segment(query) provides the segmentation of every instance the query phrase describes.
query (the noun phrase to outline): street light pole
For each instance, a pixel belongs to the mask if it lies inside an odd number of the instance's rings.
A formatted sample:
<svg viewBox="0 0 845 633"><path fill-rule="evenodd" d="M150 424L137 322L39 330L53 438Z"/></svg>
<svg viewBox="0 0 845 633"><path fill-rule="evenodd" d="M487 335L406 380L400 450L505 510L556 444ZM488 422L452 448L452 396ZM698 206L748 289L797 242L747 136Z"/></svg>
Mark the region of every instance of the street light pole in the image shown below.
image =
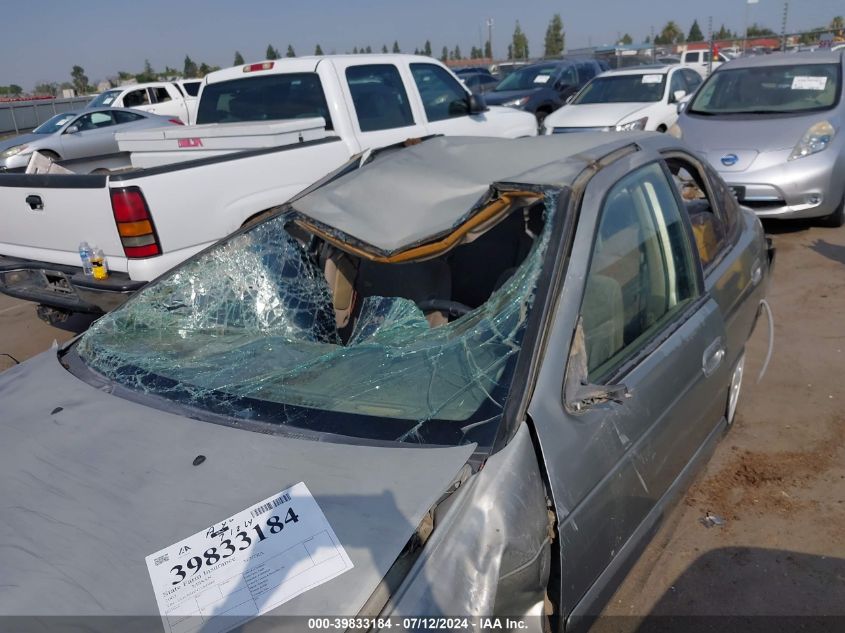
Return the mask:
<svg viewBox="0 0 845 633"><path fill-rule="evenodd" d="M488 18L486 24L488 28L488 41L490 50L491 62L496 58L493 52L492 32L494 23L493 18Z"/></svg>

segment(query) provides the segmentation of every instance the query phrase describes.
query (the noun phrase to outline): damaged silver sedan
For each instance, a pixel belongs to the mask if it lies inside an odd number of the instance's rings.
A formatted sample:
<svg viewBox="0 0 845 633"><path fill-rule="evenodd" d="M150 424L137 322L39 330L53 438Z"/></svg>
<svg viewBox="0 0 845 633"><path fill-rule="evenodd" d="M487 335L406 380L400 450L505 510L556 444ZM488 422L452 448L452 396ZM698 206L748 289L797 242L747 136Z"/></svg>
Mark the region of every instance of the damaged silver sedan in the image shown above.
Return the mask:
<svg viewBox="0 0 845 633"><path fill-rule="evenodd" d="M143 620L139 630L220 631L270 618L278 629L307 630L306 617L385 618L456 617L455 626L483 627L480 616L519 617L532 628L570 629L597 614L657 522L736 413L747 342L764 298L772 255L756 217L740 209L718 176L674 138L655 134L581 134L516 140L439 138L377 157L359 169L330 177L256 225L237 232L157 280L72 342L0 375L0 472L4 482L0 528L0 615L114 617Z"/></svg>

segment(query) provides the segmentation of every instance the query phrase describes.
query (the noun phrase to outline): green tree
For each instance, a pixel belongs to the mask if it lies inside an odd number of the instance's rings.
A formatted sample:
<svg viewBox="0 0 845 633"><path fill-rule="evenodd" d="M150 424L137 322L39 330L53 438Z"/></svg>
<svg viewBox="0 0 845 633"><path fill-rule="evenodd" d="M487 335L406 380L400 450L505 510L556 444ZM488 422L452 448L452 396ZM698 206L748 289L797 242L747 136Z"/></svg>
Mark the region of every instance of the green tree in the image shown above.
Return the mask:
<svg viewBox="0 0 845 633"><path fill-rule="evenodd" d="M440 61L444 63L449 60L449 56L448 47L444 46L441 54Z"/></svg>
<svg viewBox="0 0 845 633"><path fill-rule="evenodd" d="M512 44L508 44L508 49L507 58L508 60L512 60L514 59L513 54L513 44L511 43Z"/></svg>
<svg viewBox="0 0 845 633"><path fill-rule="evenodd" d="M492 49L490 40L489 39L485 42L484 49L484 57L488 59L492 59L493 55L492 54Z"/></svg>
<svg viewBox="0 0 845 633"><path fill-rule="evenodd" d="M547 57L555 57L559 56L563 53L565 41L565 35L563 29L563 23L560 14L554 14L548 25L545 36L545 46L544 55Z"/></svg>
<svg viewBox="0 0 845 633"><path fill-rule="evenodd" d="M669 45L677 43L682 34L680 27L673 21L669 21L662 29L660 35L660 39L659 43L655 38L655 42L659 44Z"/></svg>
<svg viewBox="0 0 845 633"><path fill-rule="evenodd" d="M771 29L759 26L755 23L748 27L747 33L747 37L761 37L772 36L777 35Z"/></svg>
<svg viewBox="0 0 845 633"><path fill-rule="evenodd" d="M234 57L233 66L237 66L242 65L246 62L245 61L242 55L239 51L236 51Z"/></svg>
<svg viewBox="0 0 845 633"><path fill-rule="evenodd" d="M383 54L387 54L388 52L388 48L386 44L382 46L382 52Z"/></svg>
<svg viewBox="0 0 845 633"><path fill-rule="evenodd" d="M59 88L58 84L49 82L40 82L35 85L34 90L34 94L39 95L46 95L55 96L58 94Z"/></svg>
<svg viewBox="0 0 845 633"><path fill-rule="evenodd" d="M722 24L719 30L714 33L714 39L719 40L725 40L732 39L734 36L730 30L725 28L725 24Z"/></svg>
<svg viewBox="0 0 845 633"><path fill-rule="evenodd" d="M394 53L401 53L401 51L397 41L395 40L393 44L392 51Z"/></svg>
<svg viewBox="0 0 845 633"><path fill-rule="evenodd" d="M186 78L194 78L198 76L198 68L196 63L187 55L186 55L183 66L183 76Z"/></svg>
<svg viewBox="0 0 845 633"><path fill-rule="evenodd" d="M645 45L646 44L650 44L651 42L651 38L650 36L646 36L644 40Z"/></svg>
<svg viewBox="0 0 845 633"><path fill-rule="evenodd" d="M415 48L414 51L414 55L419 55L420 53L419 49L417 48Z"/></svg>
<svg viewBox="0 0 845 633"><path fill-rule="evenodd" d="M356 45L353 49L352 54L353 54L357 55L359 51L357 46Z"/></svg>
<svg viewBox="0 0 845 633"><path fill-rule="evenodd" d="M9 93L14 96L18 96L22 94L23 90L21 86L14 84L10 84L8 88L9 89Z"/></svg>
<svg viewBox="0 0 845 633"><path fill-rule="evenodd" d="M209 65L204 62L200 64L198 71L200 76L203 77L208 74L215 71L220 70L220 66Z"/></svg>
<svg viewBox="0 0 845 633"><path fill-rule="evenodd" d="M319 43L318 43L315 48L315 55L324 55L323 51Z"/></svg>
<svg viewBox="0 0 845 633"><path fill-rule="evenodd" d="M150 63L149 60L145 60L144 67L143 71L135 75L136 80L140 83L143 83L156 81L157 75Z"/></svg>
<svg viewBox="0 0 845 633"><path fill-rule="evenodd" d="M372 48L368 45L365 50L365 53L370 54L372 53Z"/></svg>
<svg viewBox="0 0 845 633"><path fill-rule="evenodd" d="M429 40L426 40L424 45L423 54L427 56L432 56L432 51L431 44Z"/></svg>
<svg viewBox="0 0 845 633"><path fill-rule="evenodd" d="M272 46L272 44L268 44L265 54L265 58L268 60L276 60L280 58L279 51Z"/></svg>
<svg viewBox="0 0 845 633"><path fill-rule="evenodd" d="M126 71L118 71L118 78L120 82L125 82L133 78L135 76L131 73Z"/></svg>
<svg viewBox="0 0 845 633"><path fill-rule="evenodd" d="M831 20L830 29L836 32L836 35L841 36L845 30L845 17L838 15Z"/></svg>
<svg viewBox="0 0 845 633"><path fill-rule="evenodd" d="M705 40L704 36L697 21L698 20L694 20L691 26L688 34L686 38L688 42L700 42Z"/></svg>
<svg viewBox="0 0 845 633"><path fill-rule="evenodd" d="M73 87L77 94L82 95L87 94L89 88L88 79L82 67L78 65L74 65L71 72Z"/></svg>
<svg viewBox="0 0 845 633"><path fill-rule="evenodd" d="M296 57L296 55L293 47L289 44L287 48L286 57L291 58Z"/></svg>
<svg viewBox="0 0 845 633"><path fill-rule="evenodd" d="M522 30L518 20L517 19L512 38L512 48L510 52L513 59L528 59L529 55L528 41L526 36Z"/></svg>
<svg viewBox="0 0 845 633"><path fill-rule="evenodd" d="M454 59L459 60L463 59L460 49L459 45L456 45L454 49Z"/></svg>
<svg viewBox="0 0 845 633"><path fill-rule="evenodd" d="M625 33L620 40L620 44L625 45L630 45L634 42L630 34L626 33Z"/></svg>

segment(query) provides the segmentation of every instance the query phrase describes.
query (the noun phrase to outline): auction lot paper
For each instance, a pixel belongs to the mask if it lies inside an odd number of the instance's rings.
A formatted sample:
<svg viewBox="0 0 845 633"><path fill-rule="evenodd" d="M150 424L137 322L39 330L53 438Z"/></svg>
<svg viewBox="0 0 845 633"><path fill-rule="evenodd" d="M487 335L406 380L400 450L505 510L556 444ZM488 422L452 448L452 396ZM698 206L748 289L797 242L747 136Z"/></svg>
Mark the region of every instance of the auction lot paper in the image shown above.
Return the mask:
<svg viewBox="0 0 845 633"><path fill-rule="evenodd" d="M236 627L349 570L354 566L305 483L301 482L148 557L146 561L166 633L188 633L202 629L203 633L221 633Z"/></svg>

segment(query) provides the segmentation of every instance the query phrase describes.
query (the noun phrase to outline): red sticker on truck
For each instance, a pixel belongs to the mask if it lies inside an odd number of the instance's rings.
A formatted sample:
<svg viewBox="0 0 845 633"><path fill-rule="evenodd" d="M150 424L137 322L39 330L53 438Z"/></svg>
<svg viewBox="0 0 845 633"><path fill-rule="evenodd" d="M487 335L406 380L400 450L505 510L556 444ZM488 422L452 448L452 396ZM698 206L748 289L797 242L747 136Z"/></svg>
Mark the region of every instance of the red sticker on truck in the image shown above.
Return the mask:
<svg viewBox="0 0 845 633"><path fill-rule="evenodd" d="M195 148L203 146L201 138L182 138L178 140L178 148Z"/></svg>

